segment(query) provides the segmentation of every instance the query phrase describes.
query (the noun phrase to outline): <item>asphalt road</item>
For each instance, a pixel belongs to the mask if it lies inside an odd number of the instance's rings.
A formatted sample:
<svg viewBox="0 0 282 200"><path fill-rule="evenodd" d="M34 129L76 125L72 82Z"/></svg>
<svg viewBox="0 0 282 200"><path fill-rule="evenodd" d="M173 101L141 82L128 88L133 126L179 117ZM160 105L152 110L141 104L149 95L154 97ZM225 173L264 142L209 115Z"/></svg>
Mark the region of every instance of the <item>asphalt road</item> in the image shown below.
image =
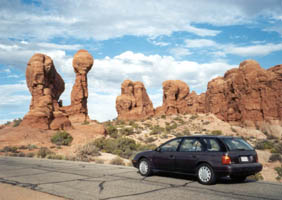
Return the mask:
<svg viewBox="0 0 282 200"><path fill-rule="evenodd" d="M222 180L215 185L209 186L201 185L190 177L163 174L159 174L151 177L145 178L137 173L137 169L130 167L107 165L89 163L66 161L50 160L26 158L0 157L0 183L6 183L16 185L51 194L69 199L86 200L94 199L107 200L115 199L142 200L150 199L159 200L175 200L179 199L192 200L208 200L235 199L246 200L253 199L276 200L282 200L282 184L263 182L256 182L248 179L245 183L236 183L229 180Z"/></svg>

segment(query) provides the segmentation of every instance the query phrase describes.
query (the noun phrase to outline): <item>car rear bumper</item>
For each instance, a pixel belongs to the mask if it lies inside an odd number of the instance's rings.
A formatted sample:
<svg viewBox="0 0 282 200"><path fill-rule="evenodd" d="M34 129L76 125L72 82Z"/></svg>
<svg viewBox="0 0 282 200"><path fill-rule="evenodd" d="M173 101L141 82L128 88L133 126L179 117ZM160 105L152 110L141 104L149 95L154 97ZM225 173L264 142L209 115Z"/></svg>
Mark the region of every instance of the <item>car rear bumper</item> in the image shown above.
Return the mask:
<svg viewBox="0 0 282 200"><path fill-rule="evenodd" d="M138 168L138 161L136 160L132 160L132 163L135 168Z"/></svg>
<svg viewBox="0 0 282 200"><path fill-rule="evenodd" d="M215 171L218 175L227 176L227 175L236 176L246 176L253 175L261 171L263 167L262 168L262 164L258 163L250 163L246 164L233 164L224 166L217 169Z"/></svg>

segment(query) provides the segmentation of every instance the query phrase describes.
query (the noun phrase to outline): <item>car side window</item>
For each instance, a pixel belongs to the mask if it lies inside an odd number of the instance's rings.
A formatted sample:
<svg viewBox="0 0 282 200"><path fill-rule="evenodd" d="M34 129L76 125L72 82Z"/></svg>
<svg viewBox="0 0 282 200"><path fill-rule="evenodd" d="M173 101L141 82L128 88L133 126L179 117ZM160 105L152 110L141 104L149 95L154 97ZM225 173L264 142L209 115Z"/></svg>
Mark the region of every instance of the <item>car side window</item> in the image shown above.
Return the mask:
<svg viewBox="0 0 282 200"><path fill-rule="evenodd" d="M207 149L207 151L217 152L221 150L220 146L217 140L213 138L207 138L202 140L206 143Z"/></svg>
<svg viewBox="0 0 282 200"><path fill-rule="evenodd" d="M196 151L198 152L203 150L203 147L201 143L196 139L184 139L184 140L181 145L180 150L180 152L196 152Z"/></svg>
<svg viewBox="0 0 282 200"><path fill-rule="evenodd" d="M178 139L176 139L165 144L160 147L160 151L163 152L173 152L177 151L178 146L182 139L180 138Z"/></svg>

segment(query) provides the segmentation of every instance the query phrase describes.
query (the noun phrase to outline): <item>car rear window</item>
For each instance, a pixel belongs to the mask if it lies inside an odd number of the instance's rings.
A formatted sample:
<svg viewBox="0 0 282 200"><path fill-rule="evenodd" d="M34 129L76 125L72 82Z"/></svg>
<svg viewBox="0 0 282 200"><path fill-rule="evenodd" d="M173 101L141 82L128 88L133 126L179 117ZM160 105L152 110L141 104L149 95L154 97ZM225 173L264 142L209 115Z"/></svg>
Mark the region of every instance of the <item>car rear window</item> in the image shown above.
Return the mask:
<svg viewBox="0 0 282 200"><path fill-rule="evenodd" d="M223 142L227 145L230 151L239 151L250 150L254 150L254 148L248 143L243 139L241 138L222 138Z"/></svg>

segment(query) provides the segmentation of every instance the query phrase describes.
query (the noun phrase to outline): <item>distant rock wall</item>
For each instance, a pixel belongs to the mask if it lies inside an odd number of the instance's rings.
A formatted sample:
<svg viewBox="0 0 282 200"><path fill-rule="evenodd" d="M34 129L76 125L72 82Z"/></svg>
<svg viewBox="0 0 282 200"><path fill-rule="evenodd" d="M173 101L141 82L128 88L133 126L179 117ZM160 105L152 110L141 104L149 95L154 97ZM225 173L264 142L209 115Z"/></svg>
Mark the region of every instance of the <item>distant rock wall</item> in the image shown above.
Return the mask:
<svg viewBox="0 0 282 200"><path fill-rule="evenodd" d="M219 119L236 124L241 125L262 127L265 122L272 124L281 125L282 115L282 65L275 66L266 70L261 67L255 60L247 60L241 63L239 67L227 71L223 77L217 77L209 82L206 93L198 95L194 92L190 92L189 86L185 82L178 80L170 80L163 82L163 104L155 110L155 116L166 115L192 113L214 113ZM142 119L148 115L143 115L139 116L132 114L135 107L135 99L134 95L123 95L123 91L121 96L117 98L117 104L118 118L127 119L133 119L129 116L135 115L134 119ZM150 105L150 117L153 112ZM146 99L150 99L149 98L146 92ZM125 103L119 103L123 101Z"/></svg>

